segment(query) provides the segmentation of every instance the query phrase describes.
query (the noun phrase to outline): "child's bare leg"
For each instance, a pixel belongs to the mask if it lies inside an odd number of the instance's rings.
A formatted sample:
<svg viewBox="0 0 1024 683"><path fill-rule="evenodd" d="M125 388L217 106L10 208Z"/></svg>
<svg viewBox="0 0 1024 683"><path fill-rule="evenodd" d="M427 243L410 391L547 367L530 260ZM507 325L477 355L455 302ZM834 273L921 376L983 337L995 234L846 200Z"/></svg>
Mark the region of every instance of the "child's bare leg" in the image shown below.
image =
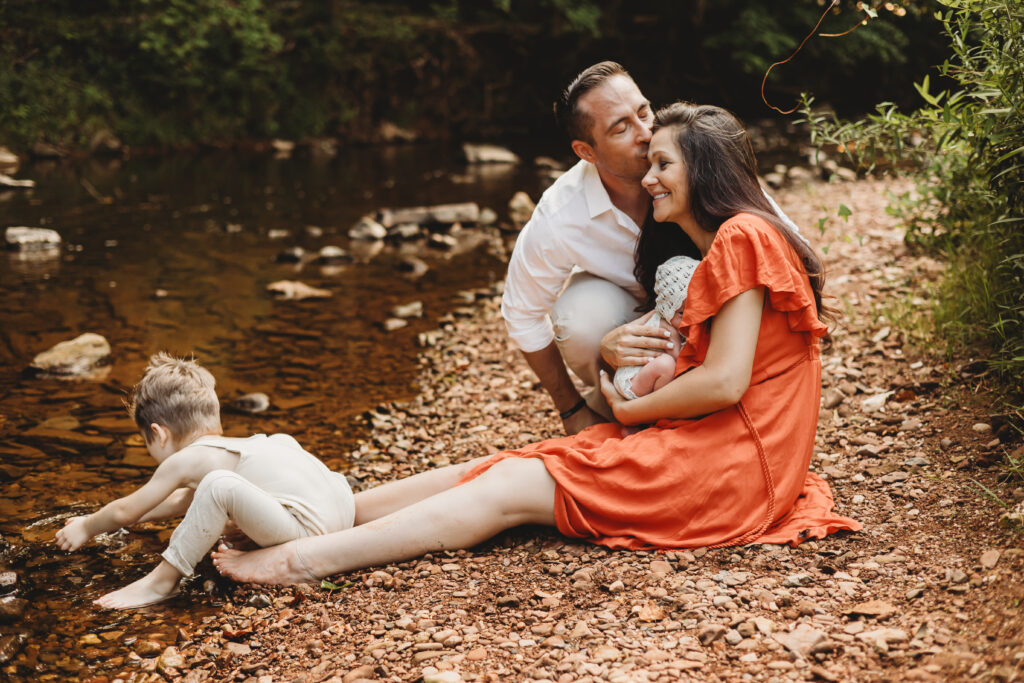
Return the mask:
<svg viewBox="0 0 1024 683"><path fill-rule="evenodd" d="M412 476L394 481L355 494L355 505L356 511L355 522L356 526L372 521L451 488L476 465L490 457L486 456L466 462L423 472Z"/></svg>
<svg viewBox="0 0 1024 683"><path fill-rule="evenodd" d="M239 581L274 584L294 584L354 569L400 561L438 550L471 547L508 528L529 523L554 525L555 482L540 459L510 458L495 465L479 477L463 485L448 489L368 523L324 536L306 537L282 546L247 552L221 548L213 553L214 564L222 574Z"/></svg>
<svg viewBox="0 0 1024 683"><path fill-rule="evenodd" d="M94 601L95 605L109 609L131 609L157 603L174 595L182 576L181 572L164 560L146 576L125 587L107 594Z"/></svg>

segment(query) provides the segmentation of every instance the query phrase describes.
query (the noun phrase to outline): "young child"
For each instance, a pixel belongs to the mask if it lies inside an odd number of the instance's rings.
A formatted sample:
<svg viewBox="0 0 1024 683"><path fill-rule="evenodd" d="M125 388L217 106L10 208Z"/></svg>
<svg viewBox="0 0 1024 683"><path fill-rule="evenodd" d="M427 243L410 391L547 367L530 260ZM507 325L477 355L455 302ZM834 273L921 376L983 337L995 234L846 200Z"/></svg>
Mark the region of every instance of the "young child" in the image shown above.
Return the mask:
<svg viewBox="0 0 1024 683"><path fill-rule="evenodd" d="M691 257L681 255L669 259L656 269L654 288L657 304L644 325L651 328L658 328L665 320L672 327L672 349L660 354L645 365L639 366L624 366L617 369L613 379L614 386L623 397L631 400L650 393L660 388L673 379L678 356L684 343L678 332L686 300L688 285L699 262Z"/></svg>
<svg viewBox="0 0 1024 683"><path fill-rule="evenodd" d="M91 515L72 518L56 535L57 544L64 550L76 550L96 535L137 523L184 515L162 556L164 560L144 578L95 600L95 604L110 609L126 609L153 604L174 595L182 578L192 575L194 567L216 543L229 519L259 546L277 545L304 536L325 534L352 527L355 513L354 498L345 476L329 469L287 434L257 435L247 438L223 438L214 377L195 362L160 353L152 357L144 375L131 392L127 408L144 436L148 451L159 464L149 482L129 495L110 503Z"/></svg>

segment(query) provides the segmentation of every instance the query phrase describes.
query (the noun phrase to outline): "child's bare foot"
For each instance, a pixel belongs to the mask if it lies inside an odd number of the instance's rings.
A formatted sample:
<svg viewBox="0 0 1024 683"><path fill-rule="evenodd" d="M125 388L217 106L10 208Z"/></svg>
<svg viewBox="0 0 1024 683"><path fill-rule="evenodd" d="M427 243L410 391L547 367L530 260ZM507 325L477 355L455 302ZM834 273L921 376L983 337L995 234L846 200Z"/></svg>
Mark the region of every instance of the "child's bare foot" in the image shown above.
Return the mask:
<svg viewBox="0 0 1024 683"><path fill-rule="evenodd" d="M141 579L118 590L107 594L94 601L95 605L108 609L130 609L151 605L172 597L177 594L181 574L164 560L157 568Z"/></svg>
<svg viewBox="0 0 1024 683"><path fill-rule="evenodd" d="M303 564L296 550L295 540L285 544L252 551L244 551L227 548L224 544L220 546L211 554L214 566L222 575L239 582L246 582L279 585L291 585L318 581Z"/></svg>

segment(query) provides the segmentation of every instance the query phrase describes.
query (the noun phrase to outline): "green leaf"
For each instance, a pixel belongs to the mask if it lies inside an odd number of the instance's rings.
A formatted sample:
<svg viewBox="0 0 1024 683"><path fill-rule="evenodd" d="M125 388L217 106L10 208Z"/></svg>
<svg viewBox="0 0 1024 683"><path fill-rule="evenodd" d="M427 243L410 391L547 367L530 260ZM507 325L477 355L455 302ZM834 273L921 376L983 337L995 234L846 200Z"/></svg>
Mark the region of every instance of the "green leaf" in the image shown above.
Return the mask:
<svg viewBox="0 0 1024 683"><path fill-rule="evenodd" d="M322 579L320 584L321 588L330 591L338 590L342 587L325 579Z"/></svg>
<svg viewBox="0 0 1024 683"><path fill-rule="evenodd" d="M841 203L838 210L838 215L845 220L844 221L848 222L849 217L852 213L851 209L845 205L846 204Z"/></svg>

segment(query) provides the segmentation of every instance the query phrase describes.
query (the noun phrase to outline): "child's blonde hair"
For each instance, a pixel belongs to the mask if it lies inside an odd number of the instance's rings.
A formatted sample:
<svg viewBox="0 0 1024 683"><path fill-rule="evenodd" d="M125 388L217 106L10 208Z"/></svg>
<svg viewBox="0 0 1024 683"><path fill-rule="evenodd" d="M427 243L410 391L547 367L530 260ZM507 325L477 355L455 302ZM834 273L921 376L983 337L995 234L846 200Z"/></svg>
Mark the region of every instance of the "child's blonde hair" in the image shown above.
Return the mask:
<svg viewBox="0 0 1024 683"><path fill-rule="evenodd" d="M154 423L167 427L177 442L186 439L202 431L220 432L220 405L215 390L215 380L212 374L193 359L176 358L163 351L152 356L142 378L130 392L127 402L128 411L148 442L151 438L150 425Z"/></svg>

